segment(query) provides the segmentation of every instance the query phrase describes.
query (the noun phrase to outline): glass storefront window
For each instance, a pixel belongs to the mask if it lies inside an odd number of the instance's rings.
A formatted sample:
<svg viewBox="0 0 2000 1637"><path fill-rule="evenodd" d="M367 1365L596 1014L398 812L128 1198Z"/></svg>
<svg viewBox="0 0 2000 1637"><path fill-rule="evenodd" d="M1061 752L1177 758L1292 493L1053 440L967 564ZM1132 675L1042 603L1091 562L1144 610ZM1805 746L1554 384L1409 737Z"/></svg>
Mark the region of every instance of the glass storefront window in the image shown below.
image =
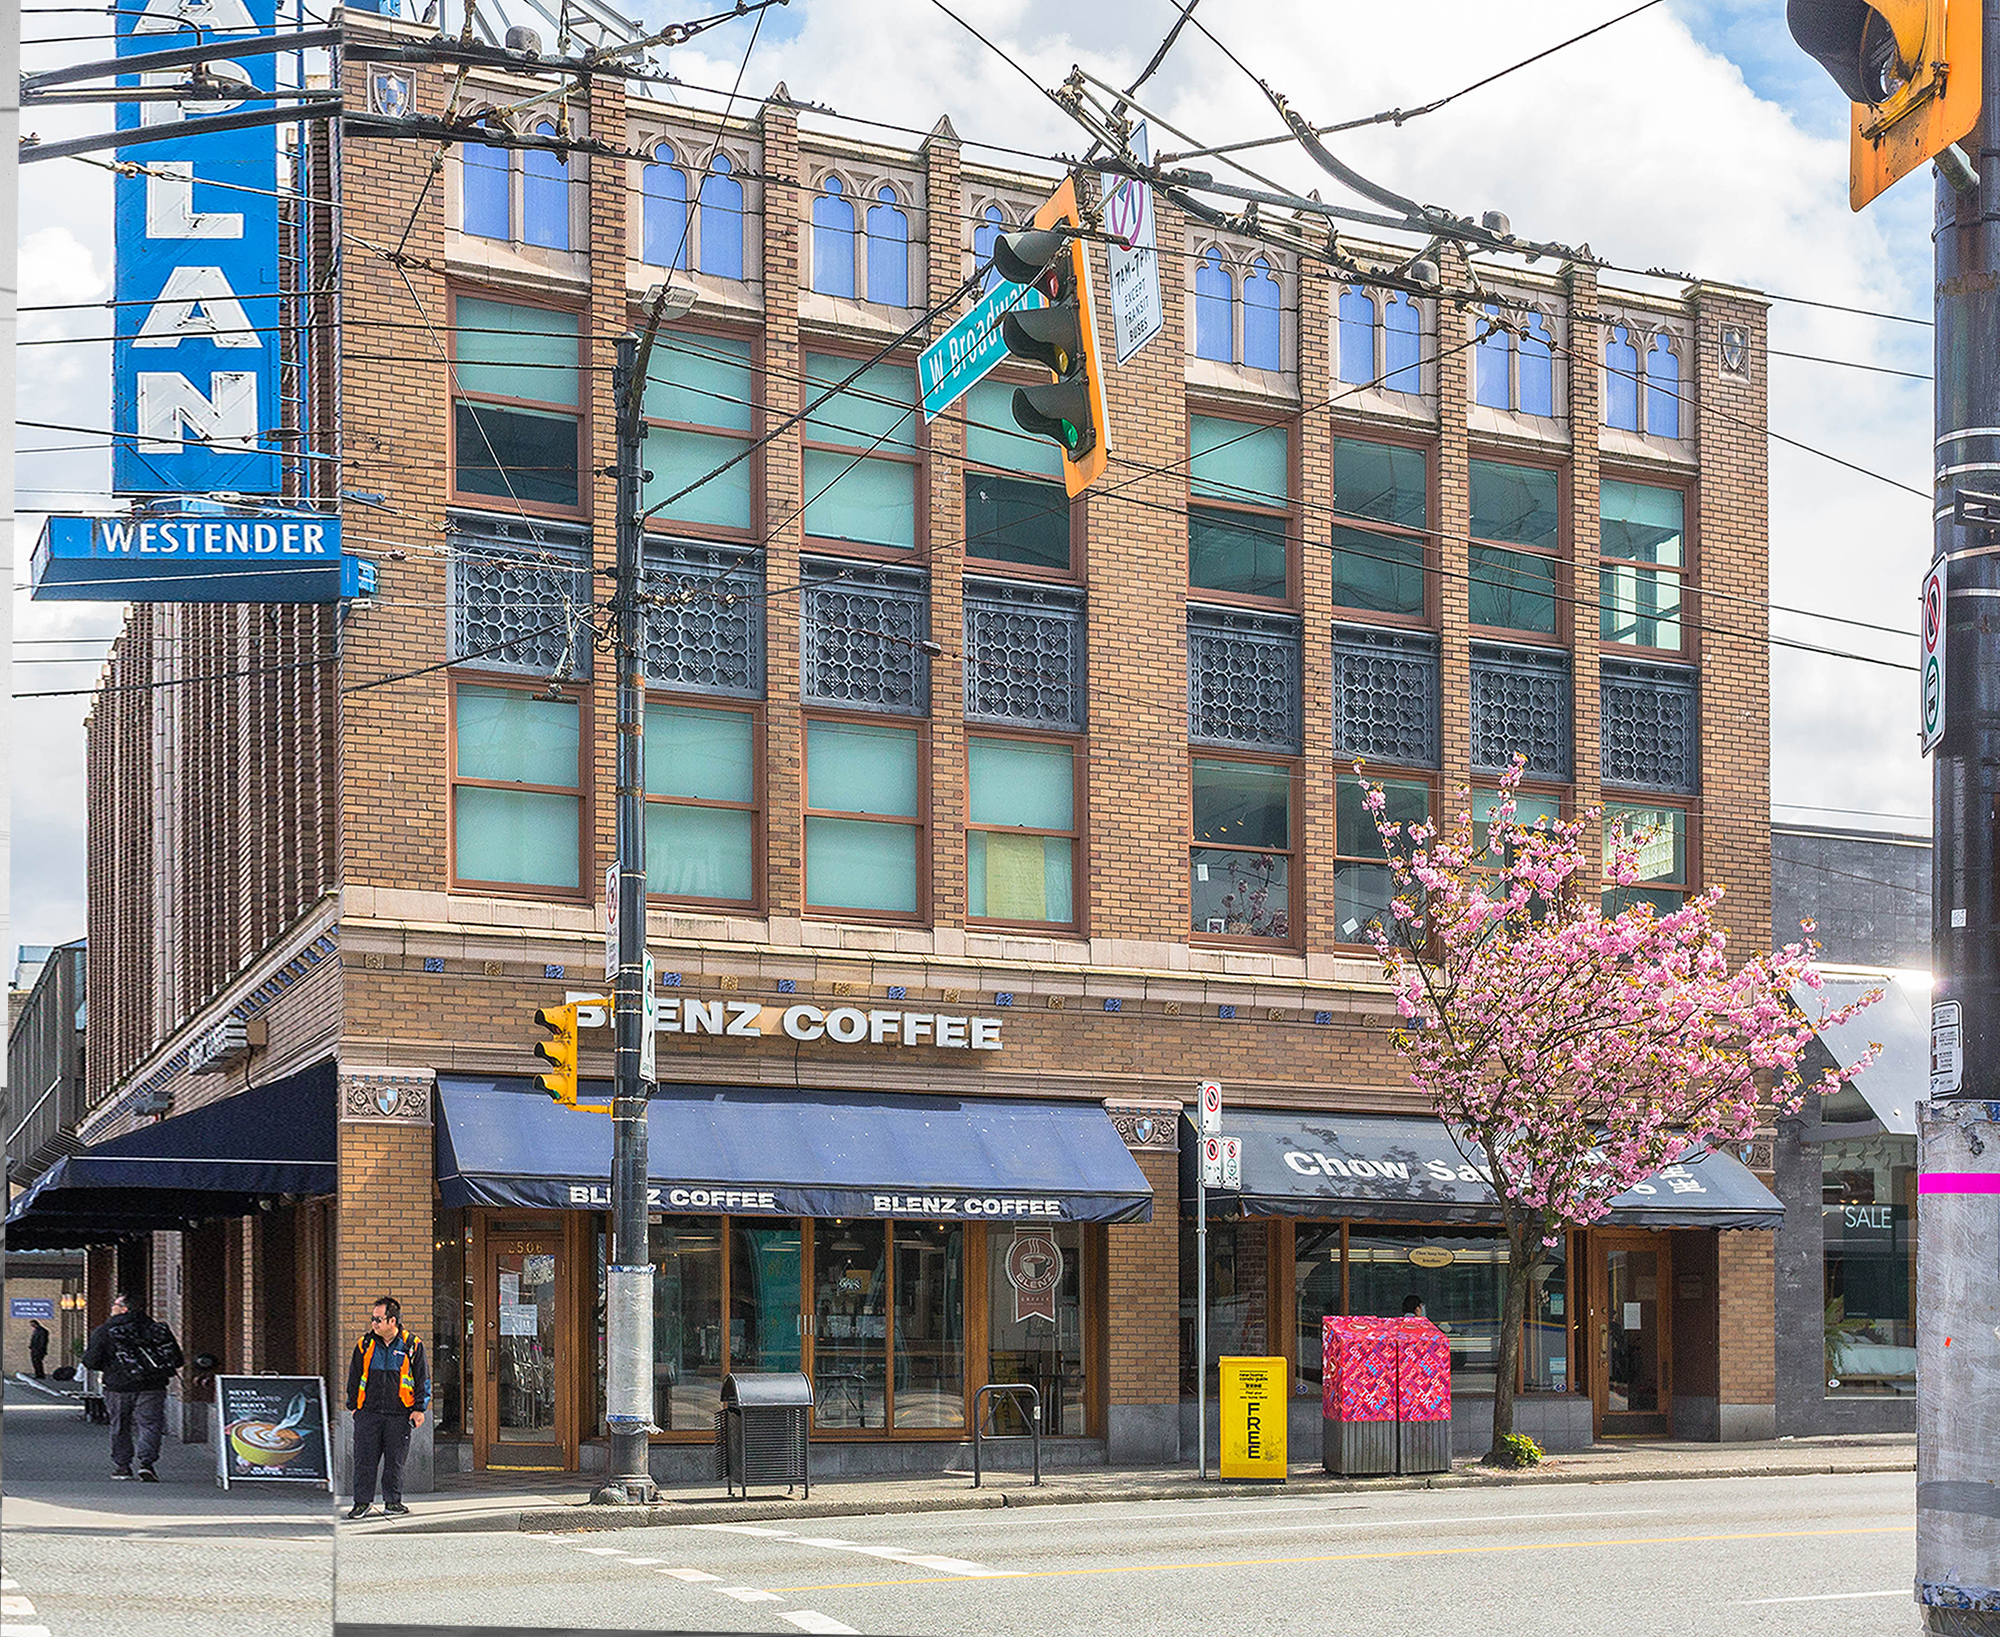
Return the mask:
<svg viewBox="0 0 2000 1637"><path fill-rule="evenodd" d="M1319 1396L1323 1375L1323 1318L1343 1313L1341 1225L1300 1222L1295 1228L1294 1280L1296 1326L1296 1391Z"/></svg>
<svg viewBox="0 0 2000 1637"><path fill-rule="evenodd" d="M1219 1389L1219 1358L1228 1355L1262 1355L1265 1351L1265 1265L1266 1227L1262 1221L1210 1223L1208 1231L1207 1383L1211 1392ZM1183 1393L1194 1393L1196 1285L1195 1240L1191 1234L1183 1234L1181 1264L1181 1376ZM1336 1234L1336 1274L1339 1259Z"/></svg>
<svg viewBox="0 0 2000 1637"><path fill-rule="evenodd" d="M1350 1227L1348 1258L1349 1310L1352 1314L1399 1316L1412 1295L1423 1301L1426 1315L1450 1340L1453 1390L1490 1394L1495 1383L1502 1298L1509 1251L1503 1234L1497 1230L1388 1227L1356 1223Z"/></svg>
<svg viewBox="0 0 2000 1637"><path fill-rule="evenodd" d="M800 1319L802 1237L799 1222L736 1218L731 1225L729 1369L756 1372L795 1372L801 1369L803 1330Z"/></svg>
<svg viewBox="0 0 2000 1637"><path fill-rule="evenodd" d="M962 1428L965 1423L965 1390L963 1312L963 1229L954 1225L897 1222L893 1230L894 1280L894 1341L893 1418L898 1428Z"/></svg>
<svg viewBox="0 0 2000 1637"><path fill-rule="evenodd" d="M1568 1274L1565 1237L1559 1236L1559 1245L1543 1249L1535 1264L1527 1302L1523 1352L1523 1382L1526 1392L1564 1392L1572 1389L1568 1343Z"/></svg>
<svg viewBox="0 0 2000 1637"><path fill-rule="evenodd" d="M988 1232L989 1380L995 1383L1027 1383L1038 1387L1042 1403L1044 1435L1083 1436L1085 1429L1085 1366L1080 1294L1082 1285L1081 1229L1073 1224L1022 1227L1010 1233L996 1226ZM1003 1395L991 1402L990 1431L1001 1436L1027 1433L1026 1419L1015 1401Z"/></svg>
<svg viewBox="0 0 2000 1637"><path fill-rule="evenodd" d="M880 1221L850 1221L836 1219L815 1224L813 1265L814 1313L814 1423L819 1428L883 1429L886 1424L887 1224Z"/></svg>
<svg viewBox="0 0 2000 1637"><path fill-rule="evenodd" d="M1822 1150L1826 1391L1833 1396L1914 1395L1916 1389L1915 1262L1918 1226L1915 1137L1884 1136L1826 1143Z"/></svg>
<svg viewBox="0 0 2000 1637"><path fill-rule="evenodd" d="M436 1215L433 1286L434 1298L429 1364L433 1383L433 1409L436 1438L462 1437L470 1423L471 1406L466 1400L462 1360L471 1354L468 1326L474 1309L466 1277L466 1233L462 1209L440 1209Z"/></svg>
<svg viewBox="0 0 2000 1637"><path fill-rule="evenodd" d="M654 1421L663 1431L711 1431L726 1365L722 1326L722 1223L720 1217L667 1217L649 1227L649 1255L654 1271Z"/></svg>

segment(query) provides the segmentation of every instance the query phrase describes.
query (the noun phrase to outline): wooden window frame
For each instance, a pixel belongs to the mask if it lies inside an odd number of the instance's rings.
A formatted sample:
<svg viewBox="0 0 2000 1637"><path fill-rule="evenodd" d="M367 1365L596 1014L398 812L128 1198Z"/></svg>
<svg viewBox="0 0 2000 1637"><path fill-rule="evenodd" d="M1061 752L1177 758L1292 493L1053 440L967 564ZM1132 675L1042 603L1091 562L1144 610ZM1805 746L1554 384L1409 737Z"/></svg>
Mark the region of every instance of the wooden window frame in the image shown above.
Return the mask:
<svg viewBox="0 0 2000 1637"><path fill-rule="evenodd" d="M1238 405L1223 406L1191 400L1187 407L1188 460L1185 499L1187 514L1186 592L1190 601L1297 613L1300 604L1302 583L1302 541L1301 516L1302 456L1299 417L1295 414L1255 414ZM1281 508L1196 495L1193 470L1192 421L1196 417L1231 422L1247 429L1278 428L1285 432L1287 503ZM1254 519L1277 520L1281 523L1285 557L1285 594L1279 598L1195 586L1192 579L1193 513L1198 509Z"/></svg>
<svg viewBox="0 0 2000 1637"><path fill-rule="evenodd" d="M970 836L972 832L1029 835L1070 840L1072 917L1068 922L1011 920L997 917L973 917L968 908L966 924L973 927L1063 933L1078 937L1087 936L1088 921L1087 886L1089 872L1086 838L1088 745L1084 735L1026 731L966 723L965 820L967 869L967 905L970 900ZM1072 793L1072 829L1065 831L977 823L971 819L971 765L970 742L975 739L1001 739L1039 745L1062 745L1071 751Z"/></svg>
<svg viewBox="0 0 2000 1637"><path fill-rule="evenodd" d="M981 577L1028 580L1065 585L1081 584L1084 578L1085 507L1065 497L1068 518L1069 566L1061 570L990 557L976 551L964 513L965 494L961 494L960 527L966 531L958 543L966 571ZM976 472L1056 486L1060 480L1017 473L974 460L968 455L962 459L962 489L969 490L970 475ZM1016 388L1040 384L1031 377L1001 370L997 375L998 384ZM969 397L953 410L964 426L970 415ZM962 433L964 447L969 446L969 434Z"/></svg>
<svg viewBox="0 0 2000 1637"><path fill-rule="evenodd" d="M589 683L540 683L520 675L452 668L450 678L447 738L446 875L449 891L519 899L589 903L593 898L594 850L592 817L594 812L592 695ZM574 888L494 881L457 874L456 839L457 826L456 793L462 787L559 795L576 799L578 810L578 884ZM579 714L578 784L570 788L462 778L458 772L457 705L461 685L515 692L547 700L551 692L577 705Z"/></svg>
<svg viewBox="0 0 2000 1637"><path fill-rule="evenodd" d="M642 786L644 804L747 813L750 817L752 895L746 899L727 899L647 893L647 903L712 909L725 913L757 915L765 912L768 893L767 805L768 801L764 702L739 700L728 696L649 692L645 702L648 711L656 705L669 709L698 710L747 716L750 720L752 783L752 799L749 803L726 802L715 799L657 795Z"/></svg>
<svg viewBox="0 0 2000 1637"><path fill-rule="evenodd" d="M1190 796L1185 823L1189 871L1186 881L1190 892L1189 944L1201 947L1295 953L1304 950L1305 852L1302 836L1303 825L1305 757L1263 754L1227 747L1191 746L1189 752ZM1283 938L1208 932L1193 927L1193 851L1197 850L1281 855L1286 861L1288 934ZM1286 777L1288 800L1288 844L1285 848L1245 847L1201 842L1193 833L1194 764L1199 761L1227 762L1282 770Z"/></svg>
<svg viewBox="0 0 2000 1637"><path fill-rule="evenodd" d="M1337 893L1339 872L1345 866L1357 865L1390 868L1388 857L1381 849L1380 837L1370 826L1367 839L1374 849L1372 853L1347 851L1339 822L1339 790L1343 782L1362 777L1347 769L1336 772L1332 814L1334 825L1333 869L1334 879L1330 884ZM1398 768L1369 764L1365 777L1368 783L1398 782L1424 785L1428 794L1426 816L1431 822L1437 819L1440 775L1436 770ZM1334 919L1330 923L1332 948L1343 950L1363 950L1374 955L1374 945L1346 938Z"/></svg>
<svg viewBox="0 0 2000 1637"><path fill-rule="evenodd" d="M1682 564L1679 569L1659 568L1655 571L1676 576L1680 593L1681 645L1672 649L1606 641L1602 635L1603 596L1600 582L1595 594L1599 654L1657 663L1700 664L1699 630L1698 529L1699 508L1696 486L1689 475L1629 467L1606 467L1600 474L1599 546L1596 567L1599 576L1608 567L1635 567L1631 559L1608 556L1602 550L1602 487L1605 482L1621 482L1676 492L1682 496Z"/></svg>
<svg viewBox="0 0 2000 1637"><path fill-rule="evenodd" d="M1543 548L1467 533L1468 627L1475 637L1490 636L1504 641L1570 649L1573 645L1574 620L1564 616L1573 608L1575 589L1571 488L1567 466L1554 462L1519 458L1513 451L1471 451L1467 471L1468 515L1470 519L1471 463L1482 463L1551 473L1556 477L1557 535L1555 546ZM1474 547L1484 547L1539 559L1553 564L1554 574L1550 594L1553 605L1553 631L1539 632L1523 627L1482 625L1469 621L1472 586L1471 552Z"/></svg>
<svg viewBox="0 0 2000 1637"><path fill-rule="evenodd" d="M934 870L931 809L930 722L925 719L816 708L801 713L799 854L801 913L807 920L918 927L930 924L934 901ZM809 855L807 821L816 818L847 820L913 828L916 832L916 909L910 913L812 904L807 898ZM809 733L814 722L912 734L916 739L917 787L913 817L868 814L810 806Z"/></svg>
<svg viewBox="0 0 2000 1637"><path fill-rule="evenodd" d="M1655 884L1635 882L1631 889L1615 889L1608 877L1609 855L1604 853L1599 862L1599 901L1612 890L1654 890L1679 892L1683 906L1700 892L1700 854L1697 835L1698 817L1694 800L1686 797L1664 796L1615 790L1602 799L1599 834L1593 839L1601 851L1613 810L1631 810L1676 811L1683 817L1683 874L1680 882Z"/></svg>
<svg viewBox="0 0 2000 1637"><path fill-rule="evenodd" d="M660 514L648 514L643 521L647 534L753 545L763 541L767 512L765 487L766 447L762 442L766 428L765 395L760 385L765 377L765 350L762 329L751 331L723 324L698 321L673 325L660 332L663 341L679 335L747 342L749 349L748 369L751 377L750 428L746 433L698 422L679 422L646 415L645 424L649 430L667 434L682 432L745 443L751 449L748 457L750 500L749 525L742 529L667 518ZM633 302L630 307L635 319L644 303Z"/></svg>
<svg viewBox="0 0 2000 1637"><path fill-rule="evenodd" d="M592 476L591 373L588 361L589 310L572 302L525 294L514 289L453 284L447 288L449 374L446 425L446 485L449 504L491 512L503 506L522 516L588 520L592 507ZM459 384L458 304L462 297L567 314L577 321L577 364L578 402L574 409L549 401L464 391ZM460 403L570 415L575 425L577 441L577 502L573 506L522 499L512 494L495 495L459 488L460 454L458 446L457 410Z"/></svg>
<svg viewBox="0 0 2000 1637"><path fill-rule="evenodd" d="M1442 599L1440 581L1442 564L1435 521L1439 506L1438 442L1435 436L1394 436L1394 428L1341 422L1333 427L1328 451L1335 469L1329 501L1328 548L1331 555L1342 549L1331 544L1331 530L1344 529L1400 540L1414 538L1419 546L1418 558L1424 584L1423 607L1419 613L1409 614L1370 609L1334 601L1332 606L1338 621L1423 630L1438 629ZM1345 440L1416 451L1425 460L1425 522L1422 528L1348 515L1338 509L1338 442ZM1337 584L1330 593L1337 597Z"/></svg>
<svg viewBox="0 0 2000 1637"><path fill-rule="evenodd" d="M875 363L908 369L912 383L913 450L909 453L885 448L835 444L815 440L802 412L823 392L811 379L807 358L814 355L845 360L849 371L871 355L844 340L801 334L799 347L802 472L804 451L832 454L850 462L855 459L891 461L913 468L913 545L908 548L815 535L805 532L806 509L817 495L802 492L798 515L802 548L812 554L829 554L892 563L930 565L929 481L930 441L922 412L920 384L915 359L899 352Z"/></svg>

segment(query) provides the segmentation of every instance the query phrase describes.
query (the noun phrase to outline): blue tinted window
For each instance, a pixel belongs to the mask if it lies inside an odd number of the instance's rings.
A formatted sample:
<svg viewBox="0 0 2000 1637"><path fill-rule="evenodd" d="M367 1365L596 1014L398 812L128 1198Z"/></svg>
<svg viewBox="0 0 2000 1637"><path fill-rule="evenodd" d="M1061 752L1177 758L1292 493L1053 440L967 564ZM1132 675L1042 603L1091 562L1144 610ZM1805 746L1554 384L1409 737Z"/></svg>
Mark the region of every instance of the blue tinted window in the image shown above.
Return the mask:
<svg viewBox="0 0 2000 1637"><path fill-rule="evenodd" d="M662 161L647 165L642 174L643 212L642 260L650 265L681 270L688 268L687 247L688 212L686 175L666 156Z"/></svg>
<svg viewBox="0 0 2000 1637"><path fill-rule="evenodd" d="M1646 359L1646 429L1653 436L1676 438L1680 435L1679 359L1662 337L1656 337Z"/></svg>
<svg viewBox="0 0 2000 1637"><path fill-rule="evenodd" d="M1555 413L1554 402L1553 340L1545 320L1540 314L1529 314L1524 334L1518 341L1519 409L1525 414L1551 418Z"/></svg>
<svg viewBox="0 0 2000 1637"><path fill-rule="evenodd" d="M1510 377L1511 335L1500 325L1500 315L1497 308L1488 306L1481 309L1483 317L1482 329L1491 326L1476 344L1474 399L1478 405L1507 411L1513 407Z"/></svg>
<svg viewBox="0 0 2000 1637"><path fill-rule="evenodd" d="M998 205L988 205L983 212L983 219L974 229L973 244L975 267L983 272L982 292L989 290L1002 281L998 271L990 266L995 241L1006 228L1006 218Z"/></svg>
<svg viewBox="0 0 2000 1637"><path fill-rule="evenodd" d="M1233 284L1218 250L1211 249L1198 261L1195 276L1195 354L1200 358L1223 362L1233 362Z"/></svg>
<svg viewBox="0 0 2000 1637"><path fill-rule="evenodd" d="M714 276L740 280L743 276L743 187L730 173L734 169L728 157L717 153L712 160L710 172L702 182L699 198L700 212L699 233L700 271Z"/></svg>
<svg viewBox="0 0 2000 1637"><path fill-rule="evenodd" d="M868 298L871 302L901 307L909 304L909 265L908 216L896 207L896 194L892 187L884 186L878 192L879 203L869 208L866 215Z"/></svg>
<svg viewBox="0 0 2000 1637"><path fill-rule="evenodd" d="M1244 325L1243 362L1250 367L1274 371L1281 368L1280 286L1266 260L1258 257L1244 283Z"/></svg>
<svg viewBox="0 0 2000 1637"><path fill-rule="evenodd" d="M568 250L570 239L568 168L564 160L549 150L529 149L523 152L524 180L523 184L524 238L527 243L546 248ZM544 122L536 127L536 135L552 139L558 134L553 124Z"/></svg>
<svg viewBox="0 0 2000 1637"><path fill-rule="evenodd" d="M1637 432L1639 428L1638 393L1639 360L1637 351L1623 326L1610 331L1605 348L1604 422L1607 426Z"/></svg>
<svg viewBox="0 0 2000 1637"><path fill-rule="evenodd" d="M469 235L505 240L512 238L510 188L509 151L503 148L469 142L461 147L462 183L462 228Z"/></svg>
<svg viewBox="0 0 2000 1637"><path fill-rule="evenodd" d="M1382 386L1386 390L1414 395L1421 392L1420 357L1420 318L1414 300L1396 291L1387 298L1383 310L1385 354Z"/></svg>
<svg viewBox="0 0 2000 1637"><path fill-rule="evenodd" d="M1364 386L1375 380L1375 307L1370 297L1361 289L1350 289L1343 293L1338 303L1338 361L1339 379L1346 383Z"/></svg>
<svg viewBox="0 0 2000 1637"><path fill-rule="evenodd" d="M812 208L812 288L817 293L850 299L856 295L854 237L854 206L844 195L844 185L839 177L828 175Z"/></svg>

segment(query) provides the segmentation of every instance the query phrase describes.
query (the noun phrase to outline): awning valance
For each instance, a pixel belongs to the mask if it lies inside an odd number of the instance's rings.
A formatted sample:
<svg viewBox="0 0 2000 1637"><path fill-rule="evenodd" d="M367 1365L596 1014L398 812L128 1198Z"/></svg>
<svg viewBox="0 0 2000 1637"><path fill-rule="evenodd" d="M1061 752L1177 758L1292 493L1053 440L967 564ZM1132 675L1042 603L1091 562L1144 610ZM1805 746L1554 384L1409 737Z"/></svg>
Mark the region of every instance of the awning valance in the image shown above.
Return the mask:
<svg viewBox="0 0 2000 1637"><path fill-rule="evenodd" d="M336 1074L331 1062L103 1142L57 1161L7 1210L7 1244L12 1249L62 1248L103 1242L133 1234L184 1227L204 1219L245 1215L270 1197L331 1194L337 1189Z"/></svg>
<svg viewBox="0 0 2000 1637"><path fill-rule="evenodd" d="M1223 1130L1242 1141L1241 1191L1208 1190L1211 1215L1389 1219L1422 1222L1497 1223L1498 1201L1485 1176L1464 1158L1443 1124L1431 1118L1226 1109ZM1707 1150L1618 1196L1608 1219L1609 1225L1644 1227L1772 1228L1782 1223L1783 1205L1740 1161L1724 1153ZM1199 1137L1185 1118L1181 1130L1182 1203L1190 1209L1196 1183Z"/></svg>
<svg viewBox="0 0 2000 1637"><path fill-rule="evenodd" d="M1152 1189L1100 1105L1092 1103L808 1089L662 1085L648 1104L649 1202L654 1211L765 1215L901 1217L994 1222L1149 1221ZM608 1116L564 1110L522 1080L439 1077L438 1184L444 1204L574 1209L608 1209L611 1142ZM608 1085L585 1085L583 1101L608 1101Z"/></svg>

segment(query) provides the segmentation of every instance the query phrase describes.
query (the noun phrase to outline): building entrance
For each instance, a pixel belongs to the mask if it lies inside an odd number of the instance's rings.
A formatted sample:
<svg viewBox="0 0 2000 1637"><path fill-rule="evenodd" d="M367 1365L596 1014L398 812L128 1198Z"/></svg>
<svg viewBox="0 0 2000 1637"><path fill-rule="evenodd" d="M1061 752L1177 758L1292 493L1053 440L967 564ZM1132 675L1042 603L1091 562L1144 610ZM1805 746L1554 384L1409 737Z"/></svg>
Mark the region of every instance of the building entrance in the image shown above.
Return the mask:
<svg viewBox="0 0 2000 1637"><path fill-rule="evenodd" d="M1593 1395L1599 1435L1667 1435L1671 1428L1671 1340L1668 1331L1671 1303L1664 1299L1672 1287L1668 1239L1651 1233L1594 1232L1592 1236L1592 1313L1597 1343Z"/></svg>

